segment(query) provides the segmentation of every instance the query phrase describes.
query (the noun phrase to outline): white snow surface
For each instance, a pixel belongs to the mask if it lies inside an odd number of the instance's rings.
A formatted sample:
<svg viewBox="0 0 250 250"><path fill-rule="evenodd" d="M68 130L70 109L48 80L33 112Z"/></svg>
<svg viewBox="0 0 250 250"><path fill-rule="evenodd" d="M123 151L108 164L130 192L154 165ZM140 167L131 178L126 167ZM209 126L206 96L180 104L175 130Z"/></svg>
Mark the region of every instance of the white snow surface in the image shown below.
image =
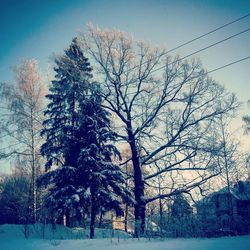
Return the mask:
<svg viewBox="0 0 250 250"><path fill-rule="evenodd" d="M25 239L23 235L23 226L17 225L0 225L0 249L3 250L74 250L140 250L250 250L250 236L227 237L206 239L195 238L189 239L146 239L137 239L127 238L125 234L118 236L120 237L97 239L66 239L70 236L74 238L74 234L69 235L70 229L62 227L58 227L57 232L51 233L51 235L45 234L45 239L41 239L39 233L32 229L30 238ZM97 234L100 238L102 230L97 230ZM50 231L49 229L45 229L46 233Z"/></svg>

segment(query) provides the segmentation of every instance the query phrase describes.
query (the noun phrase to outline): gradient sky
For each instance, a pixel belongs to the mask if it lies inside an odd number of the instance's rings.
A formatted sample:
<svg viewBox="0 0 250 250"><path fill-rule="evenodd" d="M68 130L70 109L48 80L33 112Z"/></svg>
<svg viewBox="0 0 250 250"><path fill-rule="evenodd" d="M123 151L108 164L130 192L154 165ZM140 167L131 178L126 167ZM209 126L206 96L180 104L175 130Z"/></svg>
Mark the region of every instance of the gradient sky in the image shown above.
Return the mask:
<svg viewBox="0 0 250 250"><path fill-rule="evenodd" d="M191 39L244 15L250 13L250 0L164 0L85 0L0 0L0 81L11 81L13 76L11 66L18 64L23 59L35 58L39 60L41 68L45 72L51 56L55 53L61 53L69 44L72 38L80 31L84 31L89 21L102 28L116 28L132 34L135 38L142 39L157 45L164 46L168 50ZM250 31L195 56L201 59L205 68L210 70L250 55ZM240 63L210 74L230 91L236 93L242 104L241 115L250 111L245 102L250 99L250 59ZM199 40L172 53L173 55L177 53L183 56L250 27L250 15L249 17L211 35ZM242 136L242 140L250 150L250 144L246 142L250 137ZM240 118L235 126L241 127Z"/></svg>

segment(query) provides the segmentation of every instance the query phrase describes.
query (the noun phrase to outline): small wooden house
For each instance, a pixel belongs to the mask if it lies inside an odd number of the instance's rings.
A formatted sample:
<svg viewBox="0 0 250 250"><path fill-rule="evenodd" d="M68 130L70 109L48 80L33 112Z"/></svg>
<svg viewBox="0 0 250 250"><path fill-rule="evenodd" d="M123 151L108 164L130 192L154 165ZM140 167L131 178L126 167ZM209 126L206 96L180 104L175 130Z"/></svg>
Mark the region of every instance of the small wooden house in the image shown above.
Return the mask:
<svg viewBox="0 0 250 250"><path fill-rule="evenodd" d="M243 234L250 233L250 180L245 181L240 181L234 185L234 186L228 193L228 189L225 187L218 191L213 193L199 202L196 207L197 209L197 215L203 223L210 227L210 231L218 231L225 232L225 234Z"/></svg>

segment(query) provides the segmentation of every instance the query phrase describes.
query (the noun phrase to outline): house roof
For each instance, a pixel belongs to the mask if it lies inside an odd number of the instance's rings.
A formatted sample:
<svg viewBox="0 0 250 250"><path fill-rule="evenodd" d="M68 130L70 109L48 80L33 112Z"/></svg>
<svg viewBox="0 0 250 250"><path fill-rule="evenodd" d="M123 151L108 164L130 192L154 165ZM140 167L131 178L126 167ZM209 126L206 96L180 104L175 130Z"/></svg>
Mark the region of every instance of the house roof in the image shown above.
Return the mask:
<svg viewBox="0 0 250 250"><path fill-rule="evenodd" d="M250 202L250 180L246 180L248 181L240 181L236 184L235 185L233 189L233 193L235 198L239 200L245 201L249 200Z"/></svg>
<svg viewBox="0 0 250 250"><path fill-rule="evenodd" d="M250 201L250 180L245 180L247 181L240 181L233 186L233 188L231 188L230 193L235 199L243 201ZM197 204L198 205L209 203L211 199L217 195L227 194L228 193L228 189L227 187L223 187L223 188L217 191L212 193L206 197L198 201Z"/></svg>

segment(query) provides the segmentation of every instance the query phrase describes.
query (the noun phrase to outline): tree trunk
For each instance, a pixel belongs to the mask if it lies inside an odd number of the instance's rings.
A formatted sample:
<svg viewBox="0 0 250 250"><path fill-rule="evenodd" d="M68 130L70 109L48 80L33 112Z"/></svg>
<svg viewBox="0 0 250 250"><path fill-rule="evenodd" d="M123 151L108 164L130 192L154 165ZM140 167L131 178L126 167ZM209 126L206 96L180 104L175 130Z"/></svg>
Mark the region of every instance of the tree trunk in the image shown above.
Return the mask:
<svg viewBox="0 0 250 250"><path fill-rule="evenodd" d="M100 211L100 215L98 227L101 228L102 226L103 212L102 208Z"/></svg>
<svg viewBox="0 0 250 250"><path fill-rule="evenodd" d="M31 123L31 141L32 165L32 187L33 199L32 218L33 223L37 222L36 221L36 217L37 201L37 190L36 179L37 175L36 170L35 148L35 144L34 137L35 137L34 132L34 117L33 110L31 107L31 115L30 119Z"/></svg>
<svg viewBox="0 0 250 250"><path fill-rule="evenodd" d="M70 211L71 210L67 209L65 214L66 218L66 226L69 227L71 226L70 217Z"/></svg>
<svg viewBox="0 0 250 250"><path fill-rule="evenodd" d="M225 128L222 121L222 117L221 119L222 134L223 144L223 153L225 169L226 173L227 189L228 197L227 197L228 215L229 220L228 223L229 230L233 229L232 228L233 210L232 198L231 191L231 185L229 175L229 167L227 153L228 153L227 148L225 132Z"/></svg>
<svg viewBox="0 0 250 250"><path fill-rule="evenodd" d="M124 229L126 233L128 229L128 205L126 202L125 207L124 222ZM126 181L126 188L129 188L128 185L129 187L128 182L128 178ZM128 167L126 162L126 172L128 175Z"/></svg>
<svg viewBox="0 0 250 250"><path fill-rule="evenodd" d="M77 223L79 224L76 226L81 226L82 224L82 215L80 211L79 210L78 208L76 211Z"/></svg>
<svg viewBox="0 0 250 250"><path fill-rule="evenodd" d="M96 209L94 197L92 191L91 194L91 214L90 229L90 239L93 239L94 237L95 223L96 213Z"/></svg>
<svg viewBox="0 0 250 250"><path fill-rule="evenodd" d="M125 232L127 232L128 222L128 206L126 203L125 207L125 211L124 224L124 228Z"/></svg>
<svg viewBox="0 0 250 250"><path fill-rule="evenodd" d="M159 198L159 206L160 222L160 234L162 237L163 221L163 209L162 200L163 199ZM161 182L159 176L158 178L158 185L159 183L158 191L159 197L161 194Z"/></svg>
<svg viewBox="0 0 250 250"><path fill-rule="evenodd" d="M162 231L163 227L163 213L162 204L162 200L160 197L159 202L159 206L160 220L160 234L162 237L163 229Z"/></svg>
<svg viewBox="0 0 250 250"><path fill-rule="evenodd" d="M134 134L132 133L132 129L131 125L129 130L128 128L128 132L129 142L130 146L132 155L132 160L134 172L134 190L135 200L136 202L134 206L135 224L135 233L134 233L137 238L142 234L144 234L145 228L145 217L146 205L144 199L144 184L142 175L140 162L138 150L136 146L136 142Z"/></svg>

